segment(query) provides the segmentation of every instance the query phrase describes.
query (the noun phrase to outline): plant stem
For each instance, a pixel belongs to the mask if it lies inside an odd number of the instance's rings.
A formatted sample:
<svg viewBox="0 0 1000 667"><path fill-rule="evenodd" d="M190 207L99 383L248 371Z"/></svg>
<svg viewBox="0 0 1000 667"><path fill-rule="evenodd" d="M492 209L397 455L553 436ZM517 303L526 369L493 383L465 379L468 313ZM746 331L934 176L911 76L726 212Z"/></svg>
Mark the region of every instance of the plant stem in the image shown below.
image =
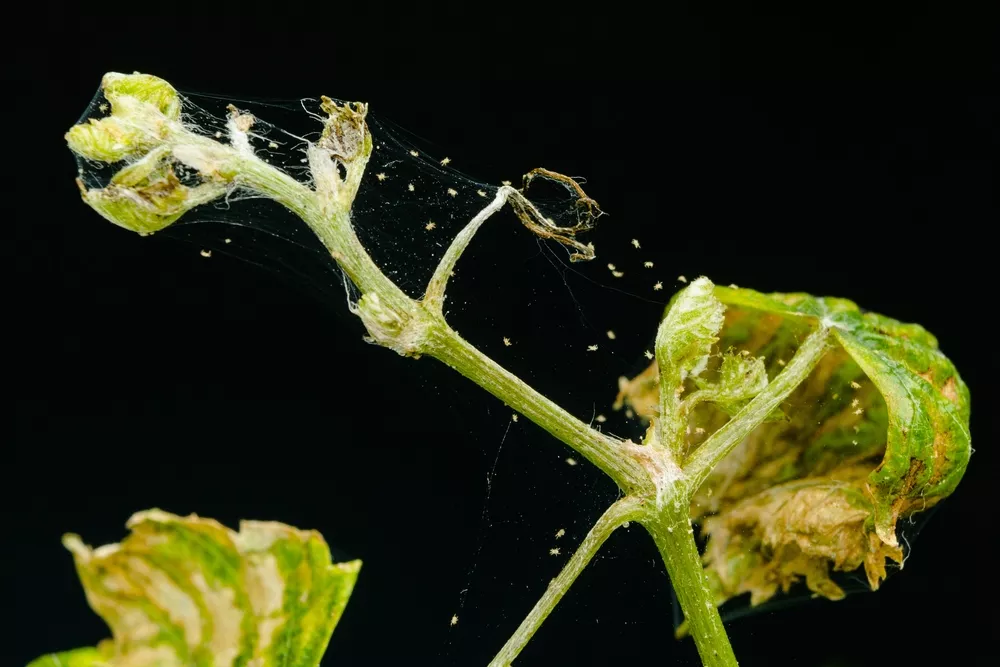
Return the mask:
<svg viewBox="0 0 1000 667"><path fill-rule="evenodd" d="M682 466L690 488L695 492L715 467L736 445L742 441L806 379L826 351L829 335L829 328L821 327L809 335L799 347L792 359L776 377L747 405L688 456Z"/></svg>
<svg viewBox="0 0 1000 667"><path fill-rule="evenodd" d="M459 233L453 240L446 252L439 262L429 283L423 299L425 304L436 312L441 312L443 306L446 286L457 262L483 223L496 212L502 208L512 190L511 186L502 186L498 191L493 201L485 208L480 211Z"/></svg>
<svg viewBox="0 0 1000 667"><path fill-rule="evenodd" d="M653 538L659 550L667 569L671 584L676 594L700 655L704 667L734 667L738 665L706 578L689 516L689 502L682 503L679 510L673 510L674 503L668 499L659 515L642 523Z"/></svg>
<svg viewBox="0 0 1000 667"><path fill-rule="evenodd" d="M384 274L364 248L354 231L347 213L325 214L317 204L315 194L312 190L259 159L227 149L245 185L265 194L300 216L317 235L341 267L363 294L373 294L399 317L408 320L420 320L421 334L413 337L420 343L412 352L437 358L480 386L572 448L607 474L626 492L651 489L652 485L644 468L632 458L623 456L618 441L591 428L472 346L447 325L439 309L424 306L409 297ZM490 216L482 213L462 231L470 232L463 243L456 241L449 250L450 266L454 265L475 229ZM487 211L491 213L503 203L500 193ZM450 271L447 267L435 272L435 277L445 279ZM210 141L196 136L195 141Z"/></svg>
<svg viewBox="0 0 1000 667"><path fill-rule="evenodd" d="M433 343L425 352L440 360L494 395L569 446L611 477L628 494L649 494L654 488L647 470L634 458L626 455L618 441L592 428L525 383L519 378L502 367L459 336L455 331L445 326L431 328L430 337Z"/></svg>
<svg viewBox="0 0 1000 667"><path fill-rule="evenodd" d="M615 503L600 517L558 576L551 581L546 591L504 646L489 664L489 667L507 667L518 655L603 544L618 527L629 521L639 519L644 513L642 501L634 497L626 496Z"/></svg>

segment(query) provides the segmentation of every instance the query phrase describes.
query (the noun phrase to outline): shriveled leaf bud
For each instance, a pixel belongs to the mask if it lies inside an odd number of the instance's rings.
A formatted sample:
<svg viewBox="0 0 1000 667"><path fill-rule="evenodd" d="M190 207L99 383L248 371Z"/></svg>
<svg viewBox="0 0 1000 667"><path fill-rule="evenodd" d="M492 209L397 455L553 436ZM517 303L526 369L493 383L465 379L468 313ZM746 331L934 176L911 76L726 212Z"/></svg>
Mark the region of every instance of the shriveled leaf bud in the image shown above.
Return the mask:
<svg viewBox="0 0 1000 667"><path fill-rule="evenodd" d="M328 114L319 142L309 148L308 157L317 191L321 195L324 205L345 212L349 210L356 195L373 146L371 136L366 123L367 105L363 103L346 103L342 105L323 95L321 109ZM335 162L339 162L344 167L344 176L340 174Z"/></svg>
<svg viewBox="0 0 1000 667"><path fill-rule="evenodd" d="M140 160L120 170L112 179L108 187L97 189L87 189L81 181L77 181L84 201L109 221L126 229L143 234L149 234L161 230L174 222L190 209L218 198L226 192L228 186L224 181L208 180L192 187L182 184L174 170L174 164L167 148L161 148L153 151Z"/></svg>
<svg viewBox="0 0 1000 667"><path fill-rule="evenodd" d="M328 97L322 95L321 108L329 116L317 145L331 151L332 155L347 163L366 155L370 150L371 139L366 126L367 105L363 103L347 103L340 105Z"/></svg>

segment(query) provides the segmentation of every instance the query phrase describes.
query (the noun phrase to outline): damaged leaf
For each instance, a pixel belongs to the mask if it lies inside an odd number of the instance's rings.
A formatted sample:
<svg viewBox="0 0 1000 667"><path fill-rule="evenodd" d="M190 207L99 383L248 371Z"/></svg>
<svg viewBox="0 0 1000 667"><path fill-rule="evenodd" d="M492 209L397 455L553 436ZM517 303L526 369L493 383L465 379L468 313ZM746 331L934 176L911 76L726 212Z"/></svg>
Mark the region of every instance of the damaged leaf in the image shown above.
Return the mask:
<svg viewBox="0 0 1000 667"><path fill-rule="evenodd" d="M699 389L685 400L693 405L705 401L710 401L716 404L730 416L735 414L753 398L768 386L767 372L762 359L736 353L726 353L723 357L715 382L701 378L695 378L694 382Z"/></svg>
<svg viewBox="0 0 1000 667"><path fill-rule="evenodd" d="M73 127L64 135L71 150L84 158L107 162L113 162L140 156L162 142L168 134L172 123L179 120L181 109L180 97L175 89L167 82L154 76L137 73L125 74L111 72L102 78L102 90L111 107L111 114L104 118L92 119Z"/></svg>
<svg viewBox="0 0 1000 667"><path fill-rule="evenodd" d="M193 186L184 185L177 176L174 162L168 148L162 147L152 151L141 159L116 173L107 187L98 189L87 189L79 179L77 183L84 201L106 219L121 227L143 234L150 234L169 226L189 210L224 195L228 186L223 180L208 180Z"/></svg>
<svg viewBox="0 0 1000 667"><path fill-rule="evenodd" d="M659 372L659 423L662 443L674 450L679 450L684 436L684 418L680 403L680 396L686 380L700 375L707 367L713 346L718 340L717 335L723 324L724 307L714 295L712 282L704 277L700 277L674 296L658 329L655 345L655 359Z"/></svg>
<svg viewBox="0 0 1000 667"><path fill-rule="evenodd" d="M834 344L809 376L782 404L782 417L762 423L717 466L693 498L691 513L707 539L705 566L719 603L748 592L755 606L801 580L815 593L834 600L844 595L829 573L863 568L872 590L886 577L886 557L901 564L904 557L895 533L898 520L932 507L956 488L970 459L969 391L952 363L939 350L936 338L921 327L862 310L849 300L797 294L764 294L750 290L715 287L712 293L726 306L723 323L703 375L684 384L683 391L694 406L685 416L686 452L690 452L730 419L742 400L698 401L691 398L744 373L752 380L760 370L738 368L739 359L760 364L771 378L792 358L800 342L817 327L829 327ZM619 404L628 403L641 417L654 418L648 407L658 404L655 364L632 380L620 381Z"/></svg>
<svg viewBox="0 0 1000 667"><path fill-rule="evenodd" d="M830 567L838 571L852 571L864 565L870 586L874 589L885 576L885 558L901 562L904 555L899 547L887 545L863 526L872 513L872 506L864 488L864 479L871 469L864 464L840 468L826 476L797 480L768 488L703 519L703 531L711 537L704 558L708 566L709 580L720 603L737 595L749 593L752 606L770 599L778 590L786 593L792 585L803 578L810 590L832 600L844 598L844 592L829 576Z"/></svg>
<svg viewBox="0 0 1000 667"><path fill-rule="evenodd" d="M332 563L329 550L320 533L300 530L276 522L243 521L237 533L210 519L176 516L156 509L136 514L127 523L132 532L123 542L91 549L73 534L64 536L64 545L72 552L89 604L108 623L113 636L93 648L43 656L28 667L191 667L314 667L318 665L351 594L361 562Z"/></svg>
<svg viewBox="0 0 1000 667"><path fill-rule="evenodd" d="M349 210L357 192L373 147L373 139L366 123L368 108L365 103L349 103L339 104L327 96L321 96L321 108L328 116L319 142L309 148L308 155L311 170L314 176L316 190L328 205L332 204L339 210ZM336 163L343 167L343 175L337 170Z"/></svg>
<svg viewBox="0 0 1000 667"><path fill-rule="evenodd" d="M660 368L663 386L678 389L688 376L697 376L706 368L713 344L717 341L716 335L722 326L724 307L713 294L713 284L707 278L701 277L679 292L668 306L666 314L659 326L656 341L656 360Z"/></svg>

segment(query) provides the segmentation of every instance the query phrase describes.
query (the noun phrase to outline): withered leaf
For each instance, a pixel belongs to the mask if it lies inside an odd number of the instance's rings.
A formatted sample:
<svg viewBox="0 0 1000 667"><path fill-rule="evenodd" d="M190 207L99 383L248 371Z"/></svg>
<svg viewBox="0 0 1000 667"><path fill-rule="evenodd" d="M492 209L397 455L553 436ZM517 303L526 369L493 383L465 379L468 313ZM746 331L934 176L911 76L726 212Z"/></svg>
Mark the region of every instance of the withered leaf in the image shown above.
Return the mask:
<svg viewBox="0 0 1000 667"><path fill-rule="evenodd" d="M895 531L898 520L931 507L956 489L971 454L968 389L952 363L940 352L936 338L922 327L864 311L847 299L813 297L806 294L765 294L745 289L715 287L713 293L726 307L724 321L706 371L698 381L685 383L690 396L733 371L731 357L760 358L769 376L774 378L808 333L821 325L830 329L833 345L810 375L781 406L784 418L763 423L719 464L696 494L690 510L708 541L703 559L719 603L748 592L756 605L802 579L813 592L834 600L844 593L830 578L830 569L848 571L863 567L873 590L884 580L886 557L901 563L903 556ZM655 364L634 379L620 381L619 402L631 405L641 417L654 418L658 390ZM689 452L732 417L725 404L704 402L688 413L687 448Z"/></svg>
<svg viewBox="0 0 1000 667"><path fill-rule="evenodd" d="M170 225L191 209L220 197L226 193L228 185L220 180L206 180L194 186L183 185L175 172L175 164L168 148L162 147L151 151L141 159L121 169L111 180L107 187L98 189L86 189L81 181L77 181L83 200L106 219L123 228L145 234L155 233Z"/></svg>

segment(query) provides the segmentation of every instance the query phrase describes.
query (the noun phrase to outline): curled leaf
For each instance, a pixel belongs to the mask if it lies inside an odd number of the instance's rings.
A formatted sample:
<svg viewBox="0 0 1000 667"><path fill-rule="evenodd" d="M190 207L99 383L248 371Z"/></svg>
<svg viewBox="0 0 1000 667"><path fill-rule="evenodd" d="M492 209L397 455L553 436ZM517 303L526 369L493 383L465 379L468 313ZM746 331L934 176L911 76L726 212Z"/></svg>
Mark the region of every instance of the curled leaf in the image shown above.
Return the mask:
<svg viewBox="0 0 1000 667"><path fill-rule="evenodd" d="M717 335L723 324L724 305L713 295L713 283L705 277L700 277L675 295L668 307L664 318L660 323L656 339L656 360L659 365L662 385L677 391L681 390L685 379L699 375L707 366L712 347L717 341Z"/></svg>
<svg viewBox="0 0 1000 667"><path fill-rule="evenodd" d="M903 555L895 533L898 520L932 507L955 489L970 459L969 391L951 362L939 351L937 340L922 327L864 311L847 299L813 297L806 294L764 294L750 290L714 287L713 293L727 308L704 375L683 385L689 399L727 384L726 378L739 377L738 359L756 360L772 378L794 354L800 342L816 327L829 327L834 344L807 378L782 404L782 417L761 424L716 467L694 497L691 512L708 541L703 559L719 603L748 592L756 605L801 579L815 593L835 600L844 594L830 577L830 571L850 571L863 567L872 590L886 577L886 558L901 564ZM740 401L709 401L707 395L685 415L685 451L690 452L729 420ZM648 382L649 368L633 380L621 383L620 401L630 403L642 417L656 418L642 409L656 404L657 385ZM748 377L759 377L759 370L745 369Z"/></svg>
<svg viewBox="0 0 1000 667"><path fill-rule="evenodd" d="M166 117L175 121L180 117L181 105L179 94L167 81L155 76L136 72L129 74L109 72L102 79L102 89L105 96L112 105L113 113L128 111L121 106L126 103L126 97L151 105Z"/></svg>
<svg viewBox="0 0 1000 667"><path fill-rule="evenodd" d="M71 150L81 156L93 160L113 162L140 156L163 142L168 136L173 123L179 119L181 106L179 94L169 83L157 77L138 73L124 74L110 72L102 78L102 90L111 107L111 115L76 125L67 132L65 137Z"/></svg>
<svg viewBox="0 0 1000 667"><path fill-rule="evenodd" d="M332 563L328 547L318 533L271 522L243 521L237 533L210 519L176 516L156 509L136 514L127 523L132 532L123 542L90 549L75 535L64 536L64 543L73 555L90 606L107 621L114 637L94 648L53 655L71 667L164 667L198 665L221 667L314 667L318 665L351 594L361 562ZM43 656L30 667L50 667L54 656Z"/></svg>
<svg viewBox="0 0 1000 667"><path fill-rule="evenodd" d="M366 123L367 105L363 103L347 103L340 105L327 96L321 96L321 109L329 115L317 145L323 148L329 150L333 156L340 160L346 165L359 158L366 158L371 149L371 140Z"/></svg>
<svg viewBox="0 0 1000 667"><path fill-rule="evenodd" d="M578 240L577 235L593 229L599 217L603 214L596 201L589 197L578 182L570 177L545 168L536 168L524 175L522 189L510 191L508 201L512 209L524 226L540 237L557 241L572 250L569 258L571 262L592 260L596 255L592 243L585 244ZM551 218L545 215L534 202L527 198L526 193L533 182L546 182L560 186L572 197L572 212L575 222L571 225L559 225Z"/></svg>
<svg viewBox="0 0 1000 667"><path fill-rule="evenodd" d="M710 355L723 321L724 307L714 295L712 282L701 276L674 296L658 329L655 344L655 359L658 370L658 442L673 451L680 451L683 447L686 409L681 405L680 396L685 387L685 381L701 374L708 365Z"/></svg>
<svg viewBox="0 0 1000 667"><path fill-rule="evenodd" d="M328 115L320 138L316 144L310 146L307 155L317 191L326 206L344 212L349 210L356 195L373 147L372 138L366 122L368 107L363 103L351 103L339 104L328 97L322 95L321 108ZM337 167L338 162L343 169L343 175Z"/></svg>
<svg viewBox="0 0 1000 667"><path fill-rule="evenodd" d="M762 359L731 352L724 355L715 381L709 381L703 378L695 378L694 383L700 389L688 398L692 403L706 401L714 402L729 415L734 415L753 398L767 387L768 383L767 371Z"/></svg>
<svg viewBox="0 0 1000 667"><path fill-rule="evenodd" d="M81 181L77 181L83 200L106 219L126 229L143 234L148 234L161 230L174 222L190 209L213 200L225 194L228 185L223 181L212 179L190 186L183 184L176 174L175 163L168 148L162 147L152 151L141 159L117 172L107 187L96 189L87 189Z"/></svg>

